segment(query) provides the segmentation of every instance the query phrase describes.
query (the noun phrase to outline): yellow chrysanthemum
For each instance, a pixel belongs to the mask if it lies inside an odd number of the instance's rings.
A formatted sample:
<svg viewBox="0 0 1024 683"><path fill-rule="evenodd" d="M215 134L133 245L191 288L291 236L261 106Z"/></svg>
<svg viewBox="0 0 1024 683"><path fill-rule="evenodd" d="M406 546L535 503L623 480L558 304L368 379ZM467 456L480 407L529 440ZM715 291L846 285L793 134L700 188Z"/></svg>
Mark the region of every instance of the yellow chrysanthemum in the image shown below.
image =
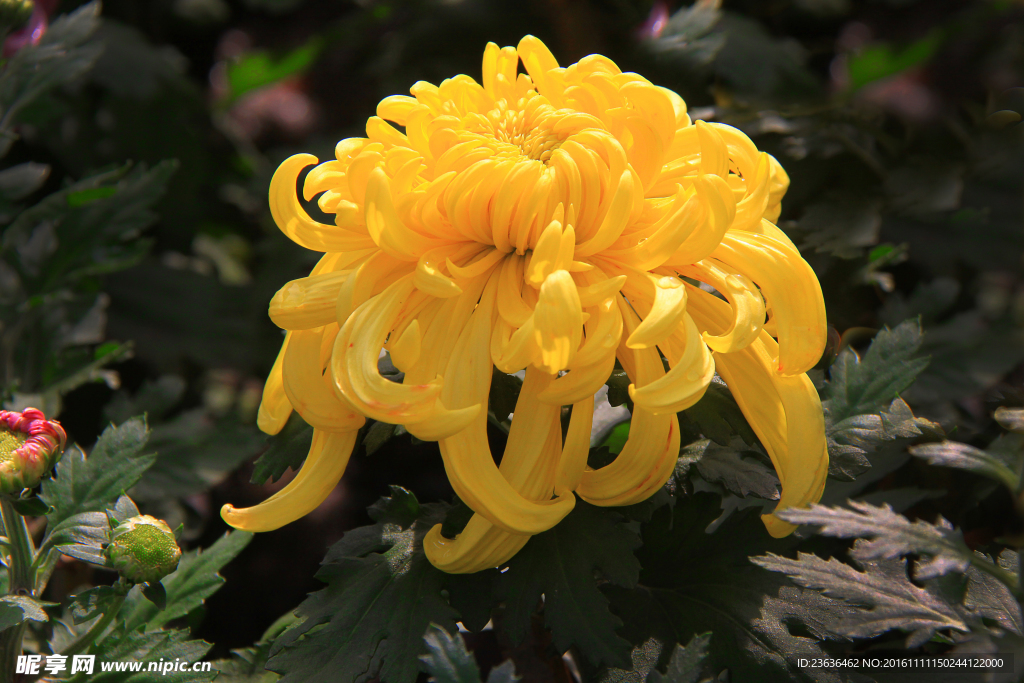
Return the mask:
<svg viewBox="0 0 1024 683"><path fill-rule="evenodd" d="M436 526L424 540L428 559L446 572L471 572L498 565L571 512L577 495L596 506L629 505L653 495L672 474L681 442L676 413L699 401L717 369L773 460L783 486L779 509L819 500L827 469L822 409L806 371L820 359L826 336L824 303L815 274L775 224L789 179L778 163L733 127L689 119L683 99L595 54L563 69L540 40L527 35L516 48L487 45L481 84L462 74L437 85L418 81L407 96L386 97L366 126L367 137L338 142L335 159L318 165L306 176L302 194L336 217L333 227L311 220L296 196L297 176L317 158L296 154L279 167L269 188L272 214L279 227L299 245L325 254L309 276L286 284L270 303L270 318L288 333L265 388L258 425L271 435L279 431L294 408L316 431L307 461L291 484L260 505L247 509L223 508L223 517L234 527L256 531L276 529L315 509L341 478L365 417L402 425L421 440L438 440L450 484L476 514L457 539L446 539ZM613 463L593 471L587 465L595 392L608 380L617 358L629 376L634 409L628 441ZM493 367L508 374L525 369L525 378L500 467L492 458L487 439L487 402ZM379 375L377 360L383 347L406 376L400 385ZM786 535L794 527L769 514L763 518L772 535ZM559 416L563 405L573 406L564 441Z"/></svg>

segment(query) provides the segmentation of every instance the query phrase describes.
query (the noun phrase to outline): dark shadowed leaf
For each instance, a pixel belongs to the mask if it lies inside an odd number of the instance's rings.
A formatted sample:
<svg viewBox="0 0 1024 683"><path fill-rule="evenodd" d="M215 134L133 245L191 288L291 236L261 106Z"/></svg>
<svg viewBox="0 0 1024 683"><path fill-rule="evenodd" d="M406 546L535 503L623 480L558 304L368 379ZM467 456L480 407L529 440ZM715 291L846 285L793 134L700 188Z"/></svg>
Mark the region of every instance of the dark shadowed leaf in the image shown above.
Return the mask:
<svg viewBox="0 0 1024 683"><path fill-rule="evenodd" d="M592 506L579 500L573 512L551 530L535 536L508 562L508 569L498 576L496 583L497 594L505 603L504 628L514 642L519 642L526 634L532 614L544 595L544 621L551 630L556 648L562 653L573 646L594 665L605 664L622 668L629 666L629 644L615 633L621 622L611 612L594 576L595 569L607 582L627 588L635 586L640 567L632 552L640 543L636 533L623 524L621 516L613 510Z"/></svg>

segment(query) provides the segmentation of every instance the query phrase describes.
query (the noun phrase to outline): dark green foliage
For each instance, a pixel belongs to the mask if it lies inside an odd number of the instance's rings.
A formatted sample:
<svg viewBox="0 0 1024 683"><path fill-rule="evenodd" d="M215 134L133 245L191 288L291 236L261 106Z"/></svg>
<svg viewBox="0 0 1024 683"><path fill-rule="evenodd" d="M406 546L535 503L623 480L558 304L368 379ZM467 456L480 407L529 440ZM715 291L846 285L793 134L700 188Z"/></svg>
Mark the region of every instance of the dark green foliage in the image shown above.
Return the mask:
<svg viewBox="0 0 1024 683"><path fill-rule="evenodd" d="M56 468L56 477L43 483L41 497L53 510L46 516L51 529L58 528L62 522L79 513L103 510L137 482L145 471L156 461L156 454L142 452L148 442L149 432L144 418L138 416L118 427L112 425L105 430L87 458L79 449L69 448Z"/></svg>
<svg viewBox="0 0 1024 683"><path fill-rule="evenodd" d="M264 453L256 460L251 479L252 483L261 485L269 481L275 481L281 477L288 468L297 471L305 460L312 442L313 428L296 416L292 417L280 433L268 439L270 445Z"/></svg>
<svg viewBox="0 0 1024 683"><path fill-rule="evenodd" d="M670 649L708 631L713 632L707 662L716 671L727 668L741 681L749 678L764 681L806 680L814 672L801 672L796 663L797 658L822 654L813 638L792 634L786 624L800 623L818 638L829 634L822 622L837 608L812 594L780 590L787 587L786 581L751 564L747 556L760 550L784 549L793 543L768 538L758 517L748 512L734 514L710 535L704 530L720 514L717 495L699 493L676 501L674 509L660 508L642 528L643 544L636 554L642 568L637 587L631 590L615 587L606 588L614 611L625 623L622 634L635 644L653 637Z"/></svg>
<svg viewBox="0 0 1024 683"><path fill-rule="evenodd" d="M573 645L593 665L628 666L630 645L615 633L622 623L608 610L608 601L594 581L595 569L605 582L628 589L635 586L640 566L631 553L639 544L639 539L633 530L624 525L616 512L578 501L575 509L552 530L535 536L508 563L508 568L497 577L495 584L498 596L505 604L503 628L516 643L526 635L531 615L543 595L545 624L551 630L557 650L564 651Z"/></svg>
<svg viewBox="0 0 1024 683"><path fill-rule="evenodd" d="M378 674L391 683L414 682L418 669L417 657L427 649L421 636L432 622L453 633L457 615L441 594L446 576L429 564L421 548L423 535L443 517L443 507L417 505L411 493L398 491L377 505L376 524L351 531L330 549L316 577L329 585L309 597L297 610L304 621L277 639L267 668L284 674L282 681L326 681L351 680Z"/></svg>
<svg viewBox="0 0 1024 683"><path fill-rule="evenodd" d="M432 624L428 629L424 637L429 653L420 657L432 683L480 683L481 679L477 665L459 635L452 636L443 629ZM518 680L511 662L506 662L492 669L486 683L513 683Z"/></svg>

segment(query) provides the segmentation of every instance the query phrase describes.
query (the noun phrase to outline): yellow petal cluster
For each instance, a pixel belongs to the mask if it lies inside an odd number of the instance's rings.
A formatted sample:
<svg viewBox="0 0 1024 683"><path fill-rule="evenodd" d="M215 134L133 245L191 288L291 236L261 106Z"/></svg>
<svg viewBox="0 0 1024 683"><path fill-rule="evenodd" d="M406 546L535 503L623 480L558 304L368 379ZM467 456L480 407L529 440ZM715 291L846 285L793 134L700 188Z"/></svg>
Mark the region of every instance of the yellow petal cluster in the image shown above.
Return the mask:
<svg viewBox="0 0 1024 683"><path fill-rule="evenodd" d="M673 472L681 442L676 413L699 401L716 372L724 379L773 461L783 486L778 510L819 500L828 468L822 409L806 373L820 358L826 338L825 308L817 278L789 239L774 225L789 179L779 164L734 127L689 119L683 99L597 54L562 68L542 42L528 35L515 47L486 46L481 83L463 74L436 85L418 81L409 95L387 97L366 124L366 137L341 140L332 161L299 154L283 162L270 185L273 220L294 242L325 255L309 276L286 284L270 302L270 317L288 334L264 390L258 425L271 435L281 429L293 409L316 430L309 456L296 478L275 496L250 509L223 508L223 517L234 527L256 531L275 529L315 509L341 477L365 418L403 425L419 439L437 441L455 493L476 512L462 534L449 540L435 527L424 540L429 561L449 573L473 572L500 564L572 511L577 496L597 506L639 503L661 488ZM628 374L634 407L629 439L614 462L595 471L587 467L595 392L606 382L617 360ZM487 401L493 369L526 374L503 456L496 465L487 438ZM313 164L302 185L303 197L335 217L334 225L318 223L305 212L295 191L301 172ZM377 370L382 348L405 375L401 383L389 381ZM794 528L770 514L763 518L772 535L785 535ZM571 419L563 436L562 406L571 406Z"/></svg>

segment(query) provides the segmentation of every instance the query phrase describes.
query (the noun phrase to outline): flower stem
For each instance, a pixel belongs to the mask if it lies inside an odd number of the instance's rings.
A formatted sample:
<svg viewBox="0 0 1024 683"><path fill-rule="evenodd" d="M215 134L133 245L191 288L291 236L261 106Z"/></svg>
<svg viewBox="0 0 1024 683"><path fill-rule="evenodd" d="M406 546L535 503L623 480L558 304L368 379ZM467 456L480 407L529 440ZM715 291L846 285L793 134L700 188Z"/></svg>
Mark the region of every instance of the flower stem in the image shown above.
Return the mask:
<svg viewBox="0 0 1024 683"><path fill-rule="evenodd" d="M7 538L10 544L8 550L9 594L33 597L34 592L34 548L24 518L15 510L11 501L4 496L0 501L0 513ZM26 627L25 622L0 632L0 681L8 682L13 680L16 658L22 651L22 642Z"/></svg>

